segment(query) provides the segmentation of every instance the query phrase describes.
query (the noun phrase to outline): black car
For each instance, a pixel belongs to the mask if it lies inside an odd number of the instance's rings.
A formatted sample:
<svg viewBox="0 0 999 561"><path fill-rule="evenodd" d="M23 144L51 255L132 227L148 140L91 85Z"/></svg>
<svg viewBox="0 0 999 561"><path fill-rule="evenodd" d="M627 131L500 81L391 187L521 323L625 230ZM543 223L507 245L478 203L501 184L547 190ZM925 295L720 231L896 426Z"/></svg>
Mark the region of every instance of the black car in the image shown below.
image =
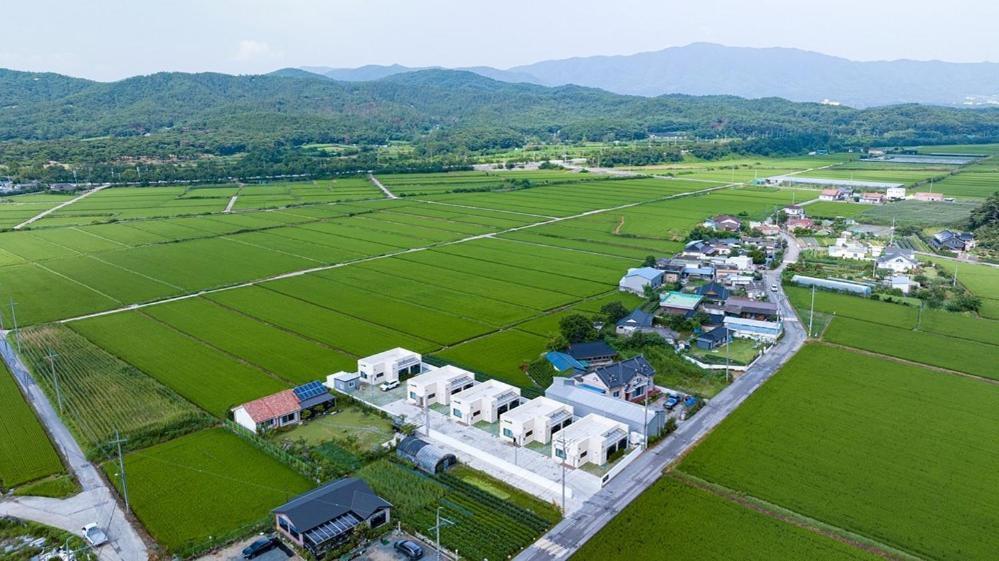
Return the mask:
<svg viewBox="0 0 999 561"><path fill-rule="evenodd" d="M266 536L258 539L242 550L242 555L243 559L252 559L272 549L277 545L278 541L274 536Z"/></svg>
<svg viewBox="0 0 999 561"><path fill-rule="evenodd" d="M424 556L424 552L421 546L413 541L409 540L402 540L395 543L394 548L405 556L406 558L414 561L420 559Z"/></svg>

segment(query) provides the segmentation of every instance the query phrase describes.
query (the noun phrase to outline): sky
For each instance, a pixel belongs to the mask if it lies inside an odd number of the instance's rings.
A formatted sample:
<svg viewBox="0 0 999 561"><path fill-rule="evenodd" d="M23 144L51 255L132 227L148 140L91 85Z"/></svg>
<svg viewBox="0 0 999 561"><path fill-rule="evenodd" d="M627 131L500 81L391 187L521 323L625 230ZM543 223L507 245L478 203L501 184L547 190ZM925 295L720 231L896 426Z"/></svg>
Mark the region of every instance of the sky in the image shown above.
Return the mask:
<svg viewBox="0 0 999 561"><path fill-rule="evenodd" d="M161 71L216 71L237 74L265 73L283 67L315 66L352 67L370 64L456 67L482 65L504 68L544 60L594 55L632 54L703 41L735 46L762 47L793 47L858 60L929 59L959 62L999 61L999 41L995 41L995 22L999 20L999 3L994 0L951 0L944 2L901 0L838 0L834 2L791 0L506 0L502 2L479 0L10 0L5 2L0 40L0 68L54 72L105 81Z"/></svg>

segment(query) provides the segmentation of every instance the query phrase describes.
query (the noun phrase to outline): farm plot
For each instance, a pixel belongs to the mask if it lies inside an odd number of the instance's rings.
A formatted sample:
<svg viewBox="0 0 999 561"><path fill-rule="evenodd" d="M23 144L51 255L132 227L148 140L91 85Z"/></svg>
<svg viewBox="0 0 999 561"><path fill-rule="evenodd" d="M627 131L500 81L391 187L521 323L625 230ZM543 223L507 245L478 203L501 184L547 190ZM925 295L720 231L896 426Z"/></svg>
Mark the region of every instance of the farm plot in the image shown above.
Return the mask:
<svg viewBox="0 0 999 561"><path fill-rule="evenodd" d="M476 172L460 172L388 175L377 175L378 179L398 196L406 196L443 193L458 191L482 191L501 188L510 185L510 181L529 181L533 183L542 183L568 181L579 181L589 179L584 176L563 171L553 170L549 171Z"/></svg>
<svg viewBox="0 0 999 561"><path fill-rule="evenodd" d="M963 224L968 218L972 210L976 207L976 203L967 201L945 202L931 202L912 200L905 200L883 205L863 205L869 207L864 212L854 217L858 222L886 225L891 225L894 219L895 226L914 226L923 227L957 225ZM807 212L811 212L811 205L805 207Z"/></svg>
<svg viewBox="0 0 999 561"><path fill-rule="evenodd" d="M106 189L78 201L55 212L38 222L38 226L46 226L49 221L58 221L58 225L76 224L81 225L118 220L124 220L221 212L226 206L226 197L213 197L185 196L189 191L189 187L177 186L159 186L157 187L115 187Z"/></svg>
<svg viewBox="0 0 999 561"><path fill-rule="evenodd" d="M27 194L0 197L0 230L11 228L43 212L71 199L72 195L41 193L31 193Z"/></svg>
<svg viewBox="0 0 999 561"><path fill-rule="evenodd" d="M534 541L553 524L551 507L535 500L527 500L517 491L509 488L499 481L489 480L490 487L501 493L519 494L516 502L498 496L455 476L448 474L432 477L417 472L405 466L382 460L365 466L356 474L368 483L374 491L393 504L405 527L413 531L424 532L435 523L438 506L442 507L441 515L457 523L441 531L441 544L450 549L461 551L463 557L470 559L508 559Z"/></svg>
<svg viewBox="0 0 999 561"><path fill-rule="evenodd" d="M12 298L16 304L15 312L18 325L25 326L85 314L94 311L115 308L119 303L112 298L36 264L24 264L0 267L0 284L6 297ZM5 325L13 325L9 307L0 312L4 319Z"/></svg>
<svg viewBox="0 0 999 561"><path fill-rule="evenodd" d="M999 536L994 532L999 516L999 449L981 444L999 440L999 386L959 376L951 376L820 345L809 345L718 427L678 468L682 471L926 558L969 561L991 559L999 546ZM944 415L930 414L944 403L961 404Z"/></svg>
<svg viewBox="0 0 999 561"><path fill-rule="evenodd" d="M427 340L404 334L286 295L260 287L255 286L211 294L208 298L225 306L265 322L357 357L367 356L399 346L418 352L427 352L439 346Z"/></svg>
<svg viewBox="0 0 999 561"><path fill-rule="evenodd" d="M854 164L852 165L843 165L830 168L805 172L800 175L803 177L880 182L901 183L906 185L950 174L951 168L899 169L895 167L888 169L880 167L865 166L864 164Z"/></svg>
<svg viewBox="0 0 999 561"><path fill-rule="evenodd" d="M876 561L879 557L818 534L770 517L704 490L686 484L674 477L668 476L662 478L630 504L605 527L587 541L571 559L575 561L600 561L617 558L625 549L634 559L664 559L664 547L668 547L670 558L710 561L727 561L736 558L742 561L769 561L775 559L809 559L813 561Z"/></svg>
<svg viewBox="0 0 999 561"><path fill-rule="evenodd" d="M158 299L179 294L184 291L181 287L153 279L145 275L116 266L101 260L99 256L84 256L54 260L37 264L37 266L92 289L113 299L120 303L135 303Z"/></svg>
<svg viewBox="0 0 999 561"><path fill-rule="evenodd" d="M422 201L423 204L392 210L393 213L422 218L427 217L447 220L451 222L470 224L487 227L493 230L505 229L528 224L540 221L542 218L526 215L520 213L499 211L461 206L457 204L448 204L435 201Z"/></svg>
<svg viewBox="0 0 999 561"><path fill-rule="evenodd" d="M827 341L894 357L975 375L999 380L999 371L996 366L999 355L999 347L993 345L931 333L898 328L845 317L840 317L833 320L823 337Z"/></svg>
<svg viewBox="0 0 999 561"><path fill-rule="evenodd" d="M966 198L985 198L995 192L999 191L999 172L976 166L963 169L960 174L952 175L941 181L933 184L933 191L941 193L948 196Z"/></svg>
<svg viewBox="0 0 999 561"><path fill-rule="evenodd" d="M955 261L942 258L927 257L925 258L952 275L958 273L958 282L976 295L982 298L983 304L980 312L982 316L994 319L999 319L999 267L992 267L985 265L976 265L965 263L959 263Z"/></svg>
<svg viewBox="0 0 999 561"><path fill-rule="evenodd" d="M175 330L139 312L126 312L74 322L68 325L86 338L166 385L182 396L218 417L224 417L231 407L284 389L288 386L257 369Z"/></svg>
<svg viewBox="0 0 999 561"><path fill-rule="evenodd" d="M915 327L919 311L917 307L881 302L866 298L826 291L815 290L815 307L816 311L908 329ZM793 286L786 286L785 291L790 301L798 311L801 317L806 318L811 306L811 290L805 288Z"/></svg>
<svg viewBox="0 0 999 561"><path fill-rule="evenodd" d="M13 377L1 360L0 362L0 409L3 413L0 417L0 491L64 471L59 457L43 428L29 405L24 399Z"/></svg>
<svg viewBox="0 0 999 561"><path fill-rule="evenodd" d="M140 448L204 426L208 416L175 393L138 370L92 344L82 336L63 326L47 324L20 332L22 355L54 406L62 402L62 416L78 440L92 453L106 452L107 443L113 439L116 431L129 440L126 444L128 449ZM46 359L50 352L55 355L54 364Z"/></svg>
<svg viewBox="0 0 999 561"><path fill-rule="evenodd" d="M222 429L211 429L176 439L166 443L128 454L125 459L130 503L136 515L153 537L173 554L188 556L218 544L263 528L270 519L270 510L312 487L308 480L237 436ZM102 465L109 479L119 485L117 461Z"/></svg>
<svg viewBox="0 0 999 561"><path fill-rule="evenodd" d="M544 350L548 339L516 329L510 329L485 336L435 353L440 358L451 363L522 388L533 387L534 383L525 373L526 364L536 360Z"/></svg>

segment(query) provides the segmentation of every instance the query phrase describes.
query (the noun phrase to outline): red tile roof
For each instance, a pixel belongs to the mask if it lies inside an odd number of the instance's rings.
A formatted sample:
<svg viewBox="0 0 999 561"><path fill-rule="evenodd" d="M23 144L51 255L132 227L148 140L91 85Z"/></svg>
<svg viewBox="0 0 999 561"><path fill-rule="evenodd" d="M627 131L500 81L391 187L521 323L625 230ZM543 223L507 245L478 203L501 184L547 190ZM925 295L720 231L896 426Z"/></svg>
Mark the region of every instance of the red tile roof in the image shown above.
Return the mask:
<svg viewBox="0 0 999 561"><path fill-rule="evenodd" d="M243 404L242 406L253 420L258 423L264 422L269 420L291 414L300 411L300 406L299 401L293 390L284 390L284 391Z"/></svg>

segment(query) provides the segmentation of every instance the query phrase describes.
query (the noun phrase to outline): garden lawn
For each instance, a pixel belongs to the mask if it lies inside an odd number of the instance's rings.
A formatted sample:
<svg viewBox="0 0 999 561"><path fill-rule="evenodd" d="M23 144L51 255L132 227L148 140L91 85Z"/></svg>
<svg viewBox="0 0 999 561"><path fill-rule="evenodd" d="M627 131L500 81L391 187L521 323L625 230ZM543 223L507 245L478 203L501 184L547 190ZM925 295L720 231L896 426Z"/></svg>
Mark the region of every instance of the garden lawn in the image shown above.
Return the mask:
<svg viewBox="0 0 999 561"><path fill-rule="evenodd" d="M988 443L999 442L999 386L960 376L948 375L813 343L805 347L785 367L716 428L680 465L679 470L929 559L971 561L992 559L999 548L999 490L999 448Z"/></svg>
<svg viewBox="0 0 999 561"><path fill-rule="evenodd" d="M334 441L352 448L359 452L365 453L377 450L380 445L391 439L394 433L391 422L380 416L363 409L349 407L342 410L315 418L287 432L280 433L278 438L292 442L302 439L310 446L316 446L330 441Z"/></svg>
<svg viewBox="0 0 999 561"><path fill-rule="evenodd" d="M0 360L0 490L4 490L63 471L63 467L59 457L32 409L24 399L13 377L4 364Z"/></svg>
<svg viewBox="0 0 999 561"><path fill-rule="evenodd" d="M630 559L695 559L699 561L759 561L807 559L811 561L874 561L881 558L874 555L752 510L707 491L690 486L675 478L667 476L662 478L630 504L606 526L584 544L570 561L604 561L620 558L624 550Z"/></svg>
<svg viewBox="0 0 999 561"><path fill-rule="evenodd" d="M314 486L310 481L254 447L239 437L222 429L210 429L126 455L126 466L130 504L136 515L154 538L172 553L184 556L203 550L227 538L250 534L270 518L270 510ZM117 462L105 463L103 467L109 479L118 485Z"/></svg>

